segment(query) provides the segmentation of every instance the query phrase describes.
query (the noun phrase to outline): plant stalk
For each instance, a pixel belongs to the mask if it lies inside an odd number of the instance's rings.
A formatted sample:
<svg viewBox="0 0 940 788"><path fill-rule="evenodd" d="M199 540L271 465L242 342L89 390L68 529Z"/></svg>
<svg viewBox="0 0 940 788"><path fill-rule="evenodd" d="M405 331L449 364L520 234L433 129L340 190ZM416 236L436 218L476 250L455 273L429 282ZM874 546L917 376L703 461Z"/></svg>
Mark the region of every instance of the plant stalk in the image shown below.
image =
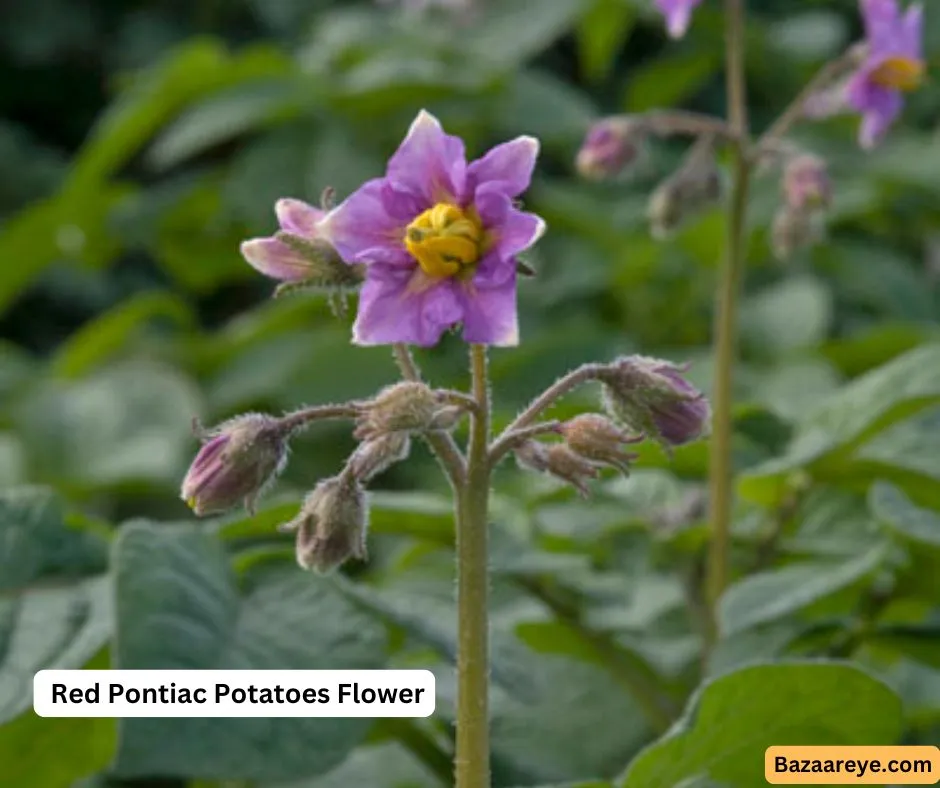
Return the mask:
<svg viewBox="0 0 940 788"><path fill-rule="evenodd" d="M706 598L708 605L706 644L711 645L717 634L715 607L728 582L729 569L730 530L733 496L732 437L733 373L737 350L738 294L745 261L747 212L750 175L749 136L745 79L745 17L744 0L725 0L726 33L726 73L729 123L737 140L732 144L733 164L733 181L727 229L727 245L716 300L715 333L715 376L712 396L713 418L709 472L711 534L706 573Z"/></svg>
<svg viewBox="0 0 940 788"><path fill-rule="evenodd" d="M488 645L488 524L487 517L491 468L488 457L489 427L489 394L486 349L479 345L471 345L472 393L478 407L471 415L471 429L468 452L466 483L458 488L456 528L458 632L458 675L455 780L455 788L490 788L489 716L488 705L489 650Z"/></svg>

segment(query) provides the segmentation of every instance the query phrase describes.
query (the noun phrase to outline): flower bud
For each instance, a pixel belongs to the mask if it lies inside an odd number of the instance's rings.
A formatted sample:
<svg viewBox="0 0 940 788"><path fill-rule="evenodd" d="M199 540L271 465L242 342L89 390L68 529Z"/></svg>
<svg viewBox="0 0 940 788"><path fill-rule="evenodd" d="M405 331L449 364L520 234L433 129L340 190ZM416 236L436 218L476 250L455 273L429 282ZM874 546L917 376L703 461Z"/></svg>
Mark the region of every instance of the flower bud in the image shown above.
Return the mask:
<svg viewBox="0 0 940 788"><path fill-rule="evenodd" d="M532 440L527 440L513 451L518 464L524 469L547 474L575 487L582 496L586 498L591 494L587 481L598 478L599 470L595 465L574 452L564 443L547 444Z"/></svg>
<svg viewBox="0 0 940 788"><path fill-rule="evenodd" d="M648 218L652 234L657 238L664 238L680 227L682 223L720 200L722 195L722 182L720 173L712 160L698 162L693 166L683 167L659 185L651 195L648 205Z"/></svg>
<svg viewBox="0 0 940 788"><path fill-rule="evenodd" d="M595 180L613 177L623 172L639 158L648 133L647 125L638 119L627 116L614 116L597 121L589 130L577 155L576 168L583 177Z"/></svg>
<svg viewBox="0 0 940 788"><path fill-rule="evenodd" d="M710 424L710 407L707 398L682 377L682 369L666 361L639 356L618 359L598 375L603 387L605 408L612 417L630 428L645 433L667 447L683 445L697 439L708 431Z"/></svg>
<svg viewBox="0 0 940 788"><path fill-rule="evenodd" d="M224 423L206 433L197 427L197 435L203 440L203 444L182 482L181 497L198 516L226 511L243 502L249 512L253 514L255 502L286 464L288 451L287 436L278 419L262 414L244 414Z"/></svg>
<svg viewBox="0 0 940 788"><path fill-rule="evenodd" d="M799 250L809 247L819 242L823 235L823 228L819 216L815 211L797 209L785 204L779 207L773 219L771 230L771 244L775 255L779 260L784 261L788 259Z"/></svg>
<svg viewBox="0 0 940 788"><path fill-rule="evenodd" d="M783 196L787 205L794 210L801 211L829 207L832 199L832 185L825 160L812 154L801 154L789 159L784 168L782 186Z"/></svg>
<svg viewBox="0 0 940 788"><path fill-rule="evenodd" d="M631 435L620 428L607 418L599 414L588 413L580 415L562 424L560 430L568 446L575 454L590 461L615 468L625 475L629 475L629 463L636 459L637 455L624 451L624 445L640 442L643 437Z"/></svg>
<svg viewBox="0 0 940 788"><path fill-rule="evenodd" d="M392 465L407 458L410 452L410 437L407 432L400 431L385 434L371 440L363 441L349 459L347 465L349 472L358 480L366 482L388 469Z"/></svg>
<svg viewBox="0 0 940 788"><path fill-rule="evenodd" d="M366 542L368 511L365 492L358 480L348 473L321 481L306 498L297 516L279 529L284 532L296 532L296 559L302 568L322 573L328 572L338 567L351 557L361 560L367 560L367 547Z"/></svg>
<svg viewBox="0 0 940 788"><path fill-rule="evenodd" d="M444 393L435 391L420 382L407 381L394 384L384 389L374 398L361 406L354 437L361 440L367 440L395 432L419 432L451 429L463 414L463 409L448 403Z"/></svg>

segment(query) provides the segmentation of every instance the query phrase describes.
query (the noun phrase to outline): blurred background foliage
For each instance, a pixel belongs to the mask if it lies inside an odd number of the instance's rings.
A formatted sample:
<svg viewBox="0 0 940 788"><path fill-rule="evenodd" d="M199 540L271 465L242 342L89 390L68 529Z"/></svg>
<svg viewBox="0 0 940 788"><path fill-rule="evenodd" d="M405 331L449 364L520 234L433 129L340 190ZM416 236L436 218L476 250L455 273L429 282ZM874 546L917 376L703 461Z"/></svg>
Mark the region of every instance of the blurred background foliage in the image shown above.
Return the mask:
<svg viewBox="0 0 940 788"><path fill-rule="evenodd" d="M702 215L665 244L650 239L644 218L647 193L681 160L681 144L660 144L628 182L589 185L574 177L572 158L589 123L598 115L673 106L721 114L723 41L720 4L705 1L686 40L669 43L651 3L640 0L480 0L468 15L326 0L200 0L196 2L21 0L0 7L0 728L0 785L18 788L324 788L335 785L422 788L449 784L452 739L454 630L452 532L446 488L423 449L383 478L373 497L371 561L329 579L306 575L294 566L291 543L274 532L318 478L334 473L353 446L347 426L320 427L297 441L287 475L256 517L240 514L195 524L177 492L195 445L189 422L367 396L396 375L388 350L350 348L349 327L314 296L269 299L272 289L237 254L240 240L274 230L273 202L284 195L315 202L325 186L343 196L381 169L418 109L427 107L475 154L517 133L539 136L544 154L526 205L546 218L551 229L528 261L539 273L521 287L522 346L492 354L497 427L559 374L578 363L636 351L694 363L690 375L707 391L712 292L724 234L720 211ZM771 256L766 230L780 191L774 177L760 181L753 198L736 426L740 497L734 535L735 582L721 601L722 640L702 668L700 606L706 445L692 445L670 459L649 446L631 479L606 479L591 502L506 466L499 477L493 523L493 784L504 788L596 779L590 785L669 786L705 778L730 786L763 785L763 748L782 743L935 743L940 737L940 343L940 155L936 127L940 93L935 82L911 97L904 120L876 154L858 152L852 118L799 129L798 141L827 156L837 188L827 242L782 264ZM40 667L127 667L279 668L432 666L438 675L438 712L430 720L39 720L30 709L31 674ZM766 126L816 69L861 33L852 0L751 2L748 71L754 125ZM466 385L464 349L451 337L419 360L437 385ZM940 52L940 12L927 4L927 52ZM595 392L585 391L556 409L559 416L592 406ZM671 734L633 760L685 707L687 717Z"/></svg>

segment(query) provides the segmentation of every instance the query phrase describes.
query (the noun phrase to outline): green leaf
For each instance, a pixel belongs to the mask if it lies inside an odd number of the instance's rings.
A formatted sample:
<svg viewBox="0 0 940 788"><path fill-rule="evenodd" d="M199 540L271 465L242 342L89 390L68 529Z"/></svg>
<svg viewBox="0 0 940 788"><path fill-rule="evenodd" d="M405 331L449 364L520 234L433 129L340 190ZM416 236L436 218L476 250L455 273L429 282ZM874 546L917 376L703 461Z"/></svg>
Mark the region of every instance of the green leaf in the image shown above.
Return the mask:
<svg viewBox="0 0 940 788"><path fill-rule="evenodd" d="M809 276L787 278L781 283L756 294L746 301L741 312L741 326L742 336L750 348L756 349L765 354L781 355L818 344L827 334L832 318L833 305L830 291L820 280Z"/></svg>
<svg viewBox="0 0 940 788"><path fill-rule="evenodd" d="M112 631L110 584L104 576L61 587L34 589L12 598L0 598L0 722L11 720L32 706L32 677L40 669L75 669L83 667L104 645Z"/></svg>
<svg viewBox="0 0 940 788"><path fill-rule="evenodd" d="M688 779L704 777L738 787L764 785L764 751L771 745L882 745L896 742L901 731L901 702L888 687L857 668L843 663L795 662L750 666L708 682L698 691L675 728L636 757L619 783L619 788L673 788Z"/></svg>
<svg viewBox="0 0 940 788"><path fill-rule="evenodd" d="M117 606L116 669L378 669L385 663L385 638L381 627L337 594L328 580L293 569L286 574L263 577L240 596L221 542L203 530L136 523L124 527L115 545L114 558ZM123 777L178 773L192 777L262 781L288 780L323 773L337 766L364 737L370 724L368 719L135 719L123 720L115 772Z"/></svg>
<svg viewBox="0 0 940 788"><path fill-rule="evenodd" d="M816 561L753 574L735 583L726 590L719 603L719 624L723 635L729 635L785 617L858 582L878 568L886 556L886 549L880 545L855 559L841 564Z"/></svg>
<svg viewBox="0 0 940 788"><path fill-rule="evenodd" d="M637 20L635 9L625 0L594 0L581 19L577 29L577 38L582 70L588 81L597 82L609 76L619 51L628 37Z"/></svg>
<svg viewBox="0 0 940 788"><path fill-rule="evenodd" d="M410 753L394 743L357 748L340 766L323 776L285 784L279 783L271 788L385 788L439 788L440 783L436 776L430 772Z"/></svg>
<svg viewBox="0 0 940 788"><path fill-rule="evenodd" d="M90 321L75 332L61 345L52 361L52 369L55 375L70 378L80 377L119 354L131 341L158 320L166 320L182 328L195 327L195 317L188 304L177 296L164 292L146 292L127 299L111 310Z"/></svg>
<svg viewBox="0 0 940 788"><path fill-rule="evenodd" d="M911 351L885 365L858 378L825 400L801 421L786 454L749 471L740 478L738 490L743 497L756 502L768 503L775 501L788 474L810 464L818 465L839 450L847 452L881 430L923 408L940 400L940 344L931 344Z"/></svg>
<svg viewBox="0 0 940 788"><path fill-rule="evenodd" d="M917 506L896 486L880 481L871 487L869 495L869 506L874 517L899 535L917 544L940 548L940 514Z"/></svg>
<svg viewBox="0 0 940 788"><path fill-rule="evenodd" d="M859 459L873 462L885 467L924 475L933 480L940 480L940 453L937 448L940 437L940 407L933 407L912 418L895 425L880 433L862 447L857 454Z"/></svg>
<svg viewBox="0 0 940 788"><path fill-rule="evenodd" d="M624 102L625 108L630 112L643 112L657 108L674 106L693 96L717 71L721 61L719 52L712 50L695 52L684 51L677 53L673 51L645 66L633 69Z"/></svg>
<svg viewBox="0 0 940 788"><path fill-rule="evenodd" d="M198 392L190 381L171 368L135 360L110 368L94 377L76 381L47 381L19 409L18 424L28 439L31 465L35 474L58 484L97 487L136 481L146 481L176 486L194 447L191 426L192 417L201 415L202 407Z"/></svg>

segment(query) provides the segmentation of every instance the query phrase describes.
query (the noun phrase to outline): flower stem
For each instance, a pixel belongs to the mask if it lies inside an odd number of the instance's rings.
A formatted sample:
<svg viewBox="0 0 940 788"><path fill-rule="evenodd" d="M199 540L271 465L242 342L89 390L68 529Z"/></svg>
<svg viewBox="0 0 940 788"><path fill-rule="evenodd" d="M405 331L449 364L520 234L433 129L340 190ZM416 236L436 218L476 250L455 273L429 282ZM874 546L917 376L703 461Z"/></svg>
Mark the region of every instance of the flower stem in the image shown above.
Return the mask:
<svg viewBox="0 0 940 788"><path fill-rule="evenodd" d="M464 485L466 471L464 458L450 434L442 432L427 432L423 437L443 467L455 493ZM407 345L396 343L393 347L396 362L404 379L418 382L422 381L422 375Z"/></svg>
<svg viewBox="0 0 940 788"><path fill-rule="evenodd" d="M490 788L489 722L488 701L488 560L487 551L490 466L487 455L489 436L489 398L486 349L479 345L471 345L472 393L478 408L471 415L471 431L469 444L466 483L458 490L456 534L457 538L458 676L455 775L455 788Z"/></svg>
<svg viewBox="0 0 940 788"><path fill-rule="evenodd" d="M716 298L715 347L715 379L712 399L713 411L713 430L710 451L710 515L711 529L706 578L706 597L708 604L706 643L710 645L716 636L715 604L728 583L730 530L733 492L732 439L733 372L737 348L737 300L745 259L747 208L751 164L748 147L748 126L744 63L744 0L726 0L726 72L729 122L735 133L736 142L732 146L734 161L733 183L727 234L727 247Z"/></svg>

